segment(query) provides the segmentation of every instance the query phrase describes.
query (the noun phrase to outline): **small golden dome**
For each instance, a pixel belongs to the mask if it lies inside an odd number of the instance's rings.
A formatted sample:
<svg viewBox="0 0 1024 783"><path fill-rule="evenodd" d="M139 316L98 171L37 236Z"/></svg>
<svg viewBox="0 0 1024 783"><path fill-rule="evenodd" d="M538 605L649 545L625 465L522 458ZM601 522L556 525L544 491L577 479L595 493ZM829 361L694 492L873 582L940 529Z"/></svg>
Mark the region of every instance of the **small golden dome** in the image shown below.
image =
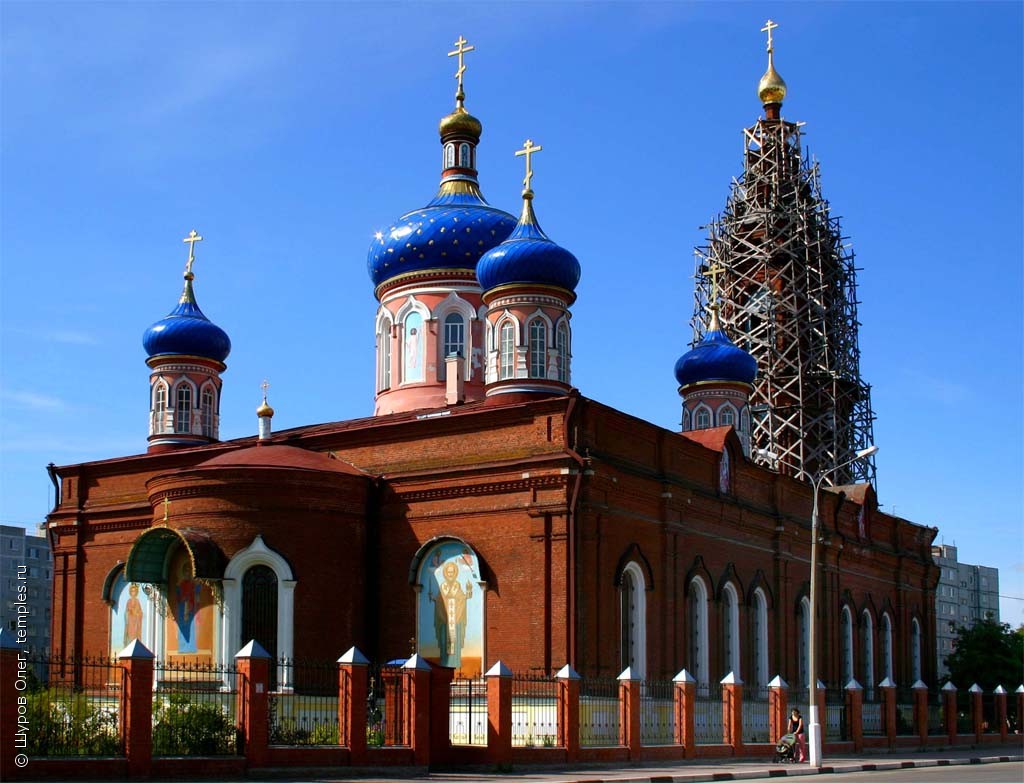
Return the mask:
<svg viewBox="0 0 1024 783"><path fill-rule="evenodd" d="M439 132L442 139L450 135L467 135L478 140L482 133L482 125L480 121L465 110L462 106L458 106L452 113L441 119L439 126Z"/></svg>
<svg viewBox="0 0 1024 783"><path fill-rule="evenodd" d="M767 69L759 81L758 90L758 96L763 104L782 103L787 91L787 87L784 80L774 68L772 52L769 52L769 59Z"/></svg>
<svg viewBox="0 0 1024 783"><path fill-rule="evenodd" d="M267 402L265 398L259 407L258 407L256 412L259 417L273 417L274 413L274 410Z"/></svg>

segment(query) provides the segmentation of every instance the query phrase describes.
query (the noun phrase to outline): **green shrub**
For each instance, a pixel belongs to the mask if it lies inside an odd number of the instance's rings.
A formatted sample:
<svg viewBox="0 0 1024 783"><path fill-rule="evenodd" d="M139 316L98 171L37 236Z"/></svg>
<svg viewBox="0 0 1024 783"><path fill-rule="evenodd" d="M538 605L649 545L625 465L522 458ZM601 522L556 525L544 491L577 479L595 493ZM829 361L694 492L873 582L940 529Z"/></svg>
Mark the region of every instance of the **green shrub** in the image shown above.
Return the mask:
<svg viewBox="0 0 1024 783"><path fill-rule="evenodd" d="M158 698L154 700L153 719L153 755L204 756L232 754L236 752L237 730L230 716L216 704L192 702L186 693L172 693L165 703Z"/></svg>
<svg viewBox="0 0 1024 783"><path fill-rule="evenodd" d="M317 745L337 745L339 740L338 731L338 727L336 723L323 723L316 726L310 734L310 744Z"/></svg>
<svg viewBox="0 0 1024 783"><path fill-rule="evenodd" d="M27 751L28 756L112 756L121 754L121 747L117 715L109 703L97 703L84 693L72 693L65 690L50 689L30 691L27 697L28 740Z"/></svg>

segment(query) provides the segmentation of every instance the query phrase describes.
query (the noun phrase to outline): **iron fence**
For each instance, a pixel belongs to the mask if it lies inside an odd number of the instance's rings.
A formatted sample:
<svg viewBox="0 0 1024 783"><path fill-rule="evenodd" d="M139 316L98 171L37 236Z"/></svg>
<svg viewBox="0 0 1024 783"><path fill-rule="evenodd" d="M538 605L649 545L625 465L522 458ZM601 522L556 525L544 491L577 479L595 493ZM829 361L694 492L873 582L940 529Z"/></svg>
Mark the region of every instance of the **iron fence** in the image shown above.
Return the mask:
<svg viewBox="0 0 1024 783"><path fill-rule="evenodd" d="M973 704L972 694L968 691L957 691L957 734L973 734L974 732L972 712Z"/></svg>
<svg viewBox="0 0 1024 783"><path fill-rule="evenodd" d="M529 747L553 747L557 744L558 730L558 683L547 676L516 674L512 681L512 746Z"/></svg>
<svg viewBox="0 0 1024 783"><path fill-rule="evenodd" d="M450 740L453 745L470 745L487 746L487 682L482 679L461 679L453 680L450 687L450 703L449 732Z"/></svg>
<svg viewBox="0 0 1024 783"><path fill-rule="evenodd" d="M606 678L591 678L581 681L579 718L580 734L580 745L585 746L615 746L620 744L620 710L619 683L616 679Z"/></svg>
<svg viewBox="0 0 1024 783"><path fill-rule="evenodd" d="M51 656L40 653L28 656L27 685L17 696L25 698L24 706L28 729L24 753L31 757L123 756L120 708L124 672L116 660L103 657L69 657Z"/></svg>
<svg viewBox="0 0 1024 783"><path fill-rule="evenodd" d="M743 742L748 743L768 743L772 739L769 735L769 688L752 686L744 689L743 700L742 727Z"/></svg>
<svg viewBox="0 0 1024 783"><path fill-rule="evenodd" d="M268 700L269 740L270 745L302 746L317 745L337 745L339 741L338 707L339 679L337 663L330 661L299 661L283 658L277 662L278 682L291 684L271 693Z"/></svg>
<svg viewBox="0 0 1024 783"><path fill-rule="evenodd" d="M846 694L845 689L829 688L825 692L825 714L824 718L825 730L825 739L829 741L844 741L848 739L847 723Z"/></svg>
<svg viewBox="0 0 1024 783"><path fill-rule="evenodd" d="M722 686L718 683L701 683L696 686L695 705L695 744L722 744L724 740L722 693Z"/></svg>
<svg viewBox="0 0 1024 783"><path fill-rule="evenodd" d="M929 691L928 696L928 731L929 735L942 735L946 732L943 700L941 692Z"/></svg>
<svg viewBox="0 0 1024 783"><path fill-rule="evenodd" d="M641 695L640 712L641 744L649 746L670 745L675 741L674 683L670 681L643 681L640 690Z"/></svg>
<svg viewBox="0 0 1024 783"><path fill-rule="evenodd" d="M367 741L369 746L396 746L405 744L406 740L404 707L407 682L405 671L398 665L374 665L369 668L367 707Z"/></svg>
<svg viewBox="0 0 1024 783"><path fill-rule="evenodd" d="M864 701L862 709L862 732L864 736L882 736L884 733L882 704L877 701Z"/></svg>
<svg viewBox="0 0 1024 783"><path fill-rule="evenodd" d="M202 756L235 755L239 750L236 709L237 705L237 688L242 677L233 666L221 666L214 664L163 661L154 666L154 678L152 751L154 756Z"/></svg>
<svg viewBox="0 0 1024 783"><path fill-rule="evenodd" d="M916 695L912 689L898 688L895 695L896 703L896 734L901 736L916 735L915 720L915 707Z"/></svg>

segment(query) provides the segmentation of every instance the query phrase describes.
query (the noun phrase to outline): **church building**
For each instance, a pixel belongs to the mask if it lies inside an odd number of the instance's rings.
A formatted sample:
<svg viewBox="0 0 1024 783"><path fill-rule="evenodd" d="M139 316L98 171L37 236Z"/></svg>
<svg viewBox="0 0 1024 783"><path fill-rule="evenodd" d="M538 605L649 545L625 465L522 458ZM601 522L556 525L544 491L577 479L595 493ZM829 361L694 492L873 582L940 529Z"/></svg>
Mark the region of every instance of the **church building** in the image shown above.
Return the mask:
<svg viewBox="0 0 1024 783"><path fill-rule="evenodd" d="M251 437L221 441L219 423L231 339L199 307L202 236L191 232L183 289L176 307L144 332L150 390L147 452L52 469L60 494L47 523L55 563L52 644L55 654L114 654L137 637L162 661L225 665L252 638L277 658L334 660L353 644L377 662L418 654L474 678L500 659L514 671L555 672L568 662L584 676L615 675L628 666L639 676L669 678L684 667L702 684L730 673L757 687L779 674L792 684L808 682L812 485L757 449L758 406L750 404L762 367L728 293L729 259L709 267L697 343L674 366L683 427L672 432L602 403L572 385L573 305L585 263L542 230L543 194L533 191L534 141L525 142L522 203L507 212L485 201L476 162L484 125L466 108L464 56L474 48L459 38L456 107L440 120L441 173L437 195L377 230L368 252L368 269L377 302L375 395L374 416L274 431L266 393ZM880 511L870 482L831 486L820 494L818 677L828 684L935 681L934 567L930 548L937 531ZM779 123L783 89L767 74L760 91L767 124ZM650 369L653 378L672 383L668 367ZM276 685L287 685L288 667L280 666Z"/></svg>

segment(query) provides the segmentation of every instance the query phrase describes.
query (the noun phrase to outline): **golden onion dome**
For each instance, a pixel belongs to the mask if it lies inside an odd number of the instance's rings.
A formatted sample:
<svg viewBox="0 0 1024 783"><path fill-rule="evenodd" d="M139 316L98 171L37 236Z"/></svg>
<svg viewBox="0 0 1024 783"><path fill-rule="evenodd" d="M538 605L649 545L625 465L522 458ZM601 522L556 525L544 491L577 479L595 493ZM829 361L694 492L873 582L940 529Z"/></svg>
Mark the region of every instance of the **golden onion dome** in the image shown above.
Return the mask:
<svg viewBox="0 0 1024 783"><path fill-rule="evenodd" d="M787 92L787 87L784 80L774 68L772 55L769 52L769 58L768 67L764 74L761 78L758 87L758 95L763 105L776 103L781 104Z"/></svg>
<svg viewBox="0 0 1024 783"><path fill-rule="evenodd" d="M256 412L259 417L273 417L274 413L274 410L267 402L265 398L259 407L258 407Z"/></svg>
<svg viewBox="0 0 1024 783"><path fill-rule="evenodd" d="M463 106L459 105L452 113L441 119L439 126L440 137L445 138L451 135L469 136L478 140L482 133L482 124L477 118L467 112Z"/></svg>

